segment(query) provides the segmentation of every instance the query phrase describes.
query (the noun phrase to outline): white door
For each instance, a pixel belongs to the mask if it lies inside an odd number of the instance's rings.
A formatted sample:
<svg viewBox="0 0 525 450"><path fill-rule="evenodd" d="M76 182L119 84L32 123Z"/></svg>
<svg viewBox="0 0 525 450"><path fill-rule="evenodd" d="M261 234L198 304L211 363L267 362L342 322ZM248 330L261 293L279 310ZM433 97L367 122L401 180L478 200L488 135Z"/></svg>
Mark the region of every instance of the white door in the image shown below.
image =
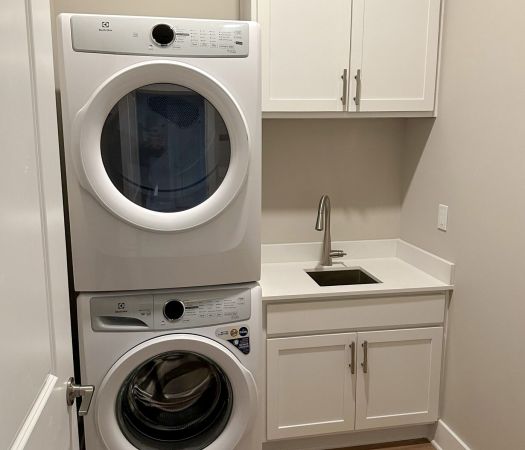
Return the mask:
<svg viewBox="0 0 525 450"><path fill-rule="evenodd" d="M358 377L356 395L356 429L379 428L384 427L434 422L438 417L439 391L441 370L443 327L367 332L358 333Z"/></svg>
<svg viewBox="0 0 525 450"><path fill-rule="evenodd" d="M350 111L430 111L434 110L440 18L440 0L353 0L350 93Z"/></svg>
<svg viewBox="0 0 525 450"><path fill-rule="evenodd" d="M78 449L75 409L66 407L65 385L73 370L66 259L54 87L50 13L48 0L3 0L0 5L0 54L2 69L0 77L0 96L2 103L0 126L0 205L0 298L3 320L0 329L0 352L2 359L0 402L0 448L39 450Z"/></svg>
<svg viewBox="0 0 525 450"><path fill-rule="evenodd" d="M261 25L262 49L262 111L341 111L345 109L342 99L345 92L342 76L349 65L351 14L351 0L331 0L328 7L326 0L260 0L258 4L258 18Z"/></svg>
<svg viewBox="0 0 525 450"><path fill-rule="evenodd" d="M335 334L301 337L269 339L267 345L267 427L268 439L288 438L336 432L349 431L354 430L355 400L355 348L357 337L356 333Z"/></svg>

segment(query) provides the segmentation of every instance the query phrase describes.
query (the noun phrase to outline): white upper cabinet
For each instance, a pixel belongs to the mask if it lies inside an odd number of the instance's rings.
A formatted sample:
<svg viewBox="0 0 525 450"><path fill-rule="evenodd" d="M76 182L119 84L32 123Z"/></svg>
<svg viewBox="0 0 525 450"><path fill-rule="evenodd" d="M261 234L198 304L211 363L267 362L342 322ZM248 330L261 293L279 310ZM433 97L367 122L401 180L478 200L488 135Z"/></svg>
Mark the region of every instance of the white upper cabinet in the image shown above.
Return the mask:
<svg viewBox="0 0 525 450"><path fill-rule="evenodd" d="M434 107L439 36L440 0L353 0L350 90L351 94L350 111L432 111Z"/></svg>
<svg viewBox="0 0 525 450"><path fill-rule="evenodd" d="M344 111L344 105L341 98L346 90L342 76L345 69L349 69L351 9L351 0L275 0L259 0L258 5L258 17L262 30L262 111Z"/></svg>
<svg viewBox="0 0 525 450"><path fill-rule="evenodd" d="M434 113L438 58L441 0L245 0L241 3L243 15L260 22L262 35L262 112L335 112L370 113L428 115ZM343 76L346 68L348 76Z"/></svg>

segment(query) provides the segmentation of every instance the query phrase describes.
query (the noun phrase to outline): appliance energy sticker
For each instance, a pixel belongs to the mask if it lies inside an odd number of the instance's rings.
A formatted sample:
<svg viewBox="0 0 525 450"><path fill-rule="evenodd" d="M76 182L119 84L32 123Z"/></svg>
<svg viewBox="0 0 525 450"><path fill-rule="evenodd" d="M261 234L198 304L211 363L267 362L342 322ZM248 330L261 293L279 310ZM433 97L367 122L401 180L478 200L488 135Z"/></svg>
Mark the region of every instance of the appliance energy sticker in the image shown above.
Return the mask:
<svg viewBox="0 0 525 450"><path fill-rule="evenodd" d="M228 341L244 354L249 354L250 350L249 330L247 326L242 325L237 327L222 327L217 329L215 333L218 338Z"/></svg>

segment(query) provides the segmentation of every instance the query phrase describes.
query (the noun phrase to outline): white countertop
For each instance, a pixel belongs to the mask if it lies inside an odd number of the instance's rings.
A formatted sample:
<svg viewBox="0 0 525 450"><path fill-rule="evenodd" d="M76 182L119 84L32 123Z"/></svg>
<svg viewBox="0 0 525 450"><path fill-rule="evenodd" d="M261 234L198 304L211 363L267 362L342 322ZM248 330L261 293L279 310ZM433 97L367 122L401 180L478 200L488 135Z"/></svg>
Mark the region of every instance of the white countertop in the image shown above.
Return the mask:
<svg viewBox="0 0 525 450"><path fill-rule="evenodd" d="M344 258L334 259L334 266L321 270L329 270L359 267L382 282L374 284L331 286L320 286L306 273L305 269L319 269L317 256L321 252L321 243L264 245L263 249L261 281L263 301L292 300L310 298L326 298L411 293L450 291L453 287L454 264L440 258L401 240L389 240L334 242L332 248L342 249L349 255Z"/></svg>

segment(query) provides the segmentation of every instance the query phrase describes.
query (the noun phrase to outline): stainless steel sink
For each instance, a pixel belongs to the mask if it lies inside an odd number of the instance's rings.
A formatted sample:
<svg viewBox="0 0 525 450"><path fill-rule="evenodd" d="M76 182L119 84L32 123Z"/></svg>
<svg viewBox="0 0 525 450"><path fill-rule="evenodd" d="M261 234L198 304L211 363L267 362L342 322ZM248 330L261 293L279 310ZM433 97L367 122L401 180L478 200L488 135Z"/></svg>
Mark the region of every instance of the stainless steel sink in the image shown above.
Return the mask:
<svg viewBox="0 0 525 450"><path fill-rule="evenodd" d="M319 286L357 285L360 284L371 284L380 283L380 281L361 269L362 268L356 268L352 269L324 270L317 270L305 271Z"/></svg>

